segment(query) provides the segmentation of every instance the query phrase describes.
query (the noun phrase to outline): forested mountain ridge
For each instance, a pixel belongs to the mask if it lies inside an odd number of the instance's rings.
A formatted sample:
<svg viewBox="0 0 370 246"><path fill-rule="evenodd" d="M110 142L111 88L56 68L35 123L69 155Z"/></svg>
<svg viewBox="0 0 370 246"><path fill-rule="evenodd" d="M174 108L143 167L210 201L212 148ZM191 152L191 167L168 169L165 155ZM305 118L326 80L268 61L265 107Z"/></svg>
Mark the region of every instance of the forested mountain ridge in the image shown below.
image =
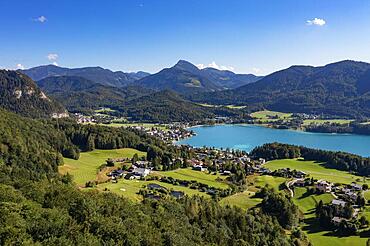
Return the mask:
<svg viewBox="0 0 370 246"><path fill-rule="evenodd" d="M146 77L136 82L139 85L157 90L169 89L181 94L187 95L202 92L207 92L216 91L233 88L256 81L260 78L254 75L242 75L236 74L230 71L224 71L208 68L204 69L200 69L189 62L182 60L180 60L177 64L170 68L166 68L155 74Z"/></svg>
<svg viewBox="0 0 370 246"><path fill-rule="evenodd" d="M54 77L48 77L37 82L38 85L46 92L51 95L64 105L70 111L86 110L95 109L99 107L109 107L114 108L121 107L125 102L154 92L152 90L136 86L119 87L119 88L100 84L84 78L76 76L56 76Z"/></svg>
<svg viewBox="0 0 370 246"><path fill-rule="evenodd" d="M368 92L370 89L370 64L362 62L350 61L347 60L320 67L304 66L294 66L271 74L254 83L248 84L239 88L232 90L196 95L190 98L195 101L204 102L215 104L229 104L260 105L268 109L286 112L301 112L308 113L337 115L351 117L370 116L370 95Z"/></svg>
<svg viewBox="0 0 370 246"><path fill-rule="evenodd" d="M172 91L168 90L163 91L159 92L138 98L128 102L125 104L123 109L127 114L127 116L134 120L141 120L155 122L161 122L182 121L184 122L209 118L213 118L215 115L207 108L198 105L192 102L188 101L184 99L179 95Z"/></svg>
<svg viewBox="0 0 370 246"><path fill-rule="evenodd" d="M0 70L0 107L20 114L25 116L34 117L66 116L66 111L62 105L47 96L28 76L16 71Z"/></svg>
<svg viewBox="0 0 370 246"><path fill-rule="evenodd" d="M114 72L110 70L99 67L68 68L61 67L53 65L45 65L23 70L19 70L23 73L27 75L36 81L52 76L77 76L82 77L100 84L117 87L121 87L129 85L135 81L149 75L149 74L144 72L130 73L125 73L120 71Z"/></svg>

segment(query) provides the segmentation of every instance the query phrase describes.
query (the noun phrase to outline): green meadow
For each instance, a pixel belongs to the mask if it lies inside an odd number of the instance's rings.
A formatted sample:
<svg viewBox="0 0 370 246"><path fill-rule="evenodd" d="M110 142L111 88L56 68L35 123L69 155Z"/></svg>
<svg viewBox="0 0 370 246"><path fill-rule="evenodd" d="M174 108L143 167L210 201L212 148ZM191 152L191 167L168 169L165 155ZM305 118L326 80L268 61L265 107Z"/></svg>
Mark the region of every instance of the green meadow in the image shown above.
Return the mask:
<svg viewBox="0 0 370 246"><path fill-rule="evenodd" d="M170 190L181 191L190 196L197 195L207 197L211 197L207 194L199 191L195 189L191 189L187 187L180 186L169 184L162 182L154 180L149 181L139 180L133 180L119 179L117 183L112 183L108 182L103 184L99 184L97 187L98 190L103 191L107 190L109 192L113 192L128 198L133 201L141 201L143 197L137 193L141 190L145 188L149 184L157 184Z"/></svg>
<svg viewBox="0 0 370 246"><path fill-rule="evenodd" d="M274 111L264 110L262 111L258 111L251 114L252 117L258 120L263 121L268 121L285 120L290 120L292 116L292 113L285 113ZM274 117L276 117L275 119L271 119Z"/></svg>
<svg viewBox="0 0 370 246"><path fill-rule="evenodd" d="M80 154L79 160L64 158L64 165L59 167L59 172L62 174L68 173L73 175L75 183L80 186L85 184L87 181L96 180L98 169L101 165L105 163L108 158L118 158L123 157L128 158L132 158L134 154L138 154L139 157L145 156L146 153L134 149L128 148L123 149L105 150L96 150L89 152L84 152Z"/></svg>
<svg viewBox="0 0 370 246"><path fill-rule="evenodd" d="M322 179L326 180L330 182L337 183L349 184L355 182L361 184L365 183L370 184L370 180L368 179L364 180L364 178L347 172L334 169L326 168L323 163L319 163L312 161L305 161L301 159L284 159L280 160L276 160L265 163L265 167L266 167L273 171L277 169L287 168L299 170L308 173L312 177L316 179Z"/></svg>
<svg viewBox="0 0 370 246"><path fill-rule="evenodd" d="M162 176L172 177L173 178L177 179L190 181L195 180L201 183L206 184L215 188L218 188L225 189L229 188L229 185L223 182L221 182L215 179L225 179L225 176L221 176L220 174L213 175L215 174L210 174L207 172L203 172L192 170L191 168L187 168L185 169L179 169L170 171L158 172L157 173Z"/></svg>

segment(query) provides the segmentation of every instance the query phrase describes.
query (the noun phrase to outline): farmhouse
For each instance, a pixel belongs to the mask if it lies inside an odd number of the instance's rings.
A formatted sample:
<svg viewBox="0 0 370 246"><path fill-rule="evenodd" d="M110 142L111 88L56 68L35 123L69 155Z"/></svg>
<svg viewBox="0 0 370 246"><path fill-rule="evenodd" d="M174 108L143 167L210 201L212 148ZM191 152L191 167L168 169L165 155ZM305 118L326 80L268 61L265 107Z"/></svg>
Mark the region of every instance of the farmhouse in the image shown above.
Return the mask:
<svg viewBox="0 0 370 246"><path fill-rule="evenodd" d="M193 165L193 170L200 171L207 171L207 168L200 165L195 165L194 167Z"/></svg>
<svg viewBox="0 0 370 246"><path fill-rule="evenodd" d="M341 200L335 199L333 200L332 201L332 205L336 205L344 207L346 203L346 202Z"/></svg>
<svg viewBox="0 0 370 246"><path fill-rule="evenodd" d="M331 192L332 186L332 184L324 180L320 180L315 184L315 188L322 192Z"/></svg>
<svg viewBox="0 0 370 246"><path fill-rule="evenodd" d="M138 177L145 177L150 174L150 169L144 168L135 168L133 172L134 175Z"/></svg>

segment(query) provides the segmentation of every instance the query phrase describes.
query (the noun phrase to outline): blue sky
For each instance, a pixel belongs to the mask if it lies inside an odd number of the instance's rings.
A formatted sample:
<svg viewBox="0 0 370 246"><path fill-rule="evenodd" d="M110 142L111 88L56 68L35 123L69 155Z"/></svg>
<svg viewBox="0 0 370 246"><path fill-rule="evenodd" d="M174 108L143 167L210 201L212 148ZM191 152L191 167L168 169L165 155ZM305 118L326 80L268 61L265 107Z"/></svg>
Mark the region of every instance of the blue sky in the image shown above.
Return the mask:
<svg viewBox="0 0 370 246"><path fill-rule="evenodd" d="M181 58L194 63L232 69L236 72L266 74L295 64L322 65L332 62L347 59L359 60L370 62L370 1L366 0L138 0L65 0L61 1L17 0L0 0L0 67L13 69L18 66L27 68L43 64L56 63L61 66L69 67L100 66L114 70L156 72L162 68L171 66Z"/></svg>

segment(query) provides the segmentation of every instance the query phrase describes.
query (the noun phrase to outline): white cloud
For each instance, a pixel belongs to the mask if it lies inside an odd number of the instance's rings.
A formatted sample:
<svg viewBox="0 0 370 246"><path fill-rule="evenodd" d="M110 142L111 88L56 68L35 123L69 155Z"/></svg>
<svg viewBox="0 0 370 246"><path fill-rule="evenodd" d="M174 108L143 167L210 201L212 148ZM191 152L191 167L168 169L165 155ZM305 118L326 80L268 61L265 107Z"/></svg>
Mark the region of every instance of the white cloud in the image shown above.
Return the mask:
<svg viewBox="0 0 370 246"><path fill-rule="evenodd" d="M50 61L56 61L58 58L59 57L58 54L54 53L50 53L47 55L47 59Z"/></svg>
<svg viewBox="0 0 370 246"><path fill-rule="evenodd" d="M44 16L42 15L34 19L33 20L37 22L43 23L47 21L47 18Z"/></svg>
<svg viewBox="0 0 370 246"><path fill-rule="evenodd" d="M16 68L19 69L25 69L25 68L22 64L18 63L20 64L16 64Z"/></svg>
<svg viewBox="0 0 370 246"><path fill-rule="evenodd" d="M57 62L53 62L52 64L56 66L59 66Z"/></svg>
<svg viewBox="0 0 370 246"><path fill-rule="evenodd" d="M234 71L235 69L234 67L230 66L219 65L217 64L213 61L213 62L207 65L201 64L197 64L196 66L200 69L202 69L207 68L207 67L216 69L221 70L225 70Z"/></svg>
<svg viewBox="0 0 370 246"><path fill-rule="evenodd" d="M326 22L324 19L319 18L315 18L312 20L308 20L306 21L307 25L310 25L323 26L327 23Z"/></svg>
<svg viewBox="0 0 370 246"><path fill-rule="evenodd" d="M254 67L251 69L254 74L258 74L261 73L262 70L259 68Z"/></svg>

